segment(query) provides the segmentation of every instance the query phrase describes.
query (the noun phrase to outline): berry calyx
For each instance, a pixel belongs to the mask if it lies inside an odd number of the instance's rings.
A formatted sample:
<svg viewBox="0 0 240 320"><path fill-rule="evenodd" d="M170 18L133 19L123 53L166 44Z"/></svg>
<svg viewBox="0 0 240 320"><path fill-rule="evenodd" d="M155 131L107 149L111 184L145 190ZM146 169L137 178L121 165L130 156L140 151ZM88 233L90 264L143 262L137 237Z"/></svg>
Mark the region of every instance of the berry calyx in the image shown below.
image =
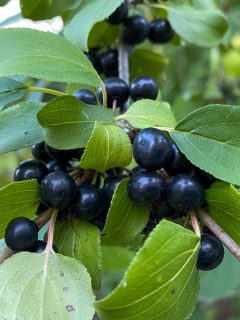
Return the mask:
<svg viewBox="0 0 240 320"><path fill-rule="evenodd" d="M149 171L155 171L160 169L164 167L171 160L172 154L171 143L167 136L159 130L154 128L148 128L141 131L136 137L134 141L133 148L133 154L136 161L139 166Z"/></svg>
<svg viewBox="0 0 240 320"><path fill-rule="evenodd" d="M153 42L154 43L159 43L164 44L170 42L174 35L174 32L171 26L167 20L163 19L156 19L151 22L150 27L149 36L149 40Z"/></svg>
<svg viewBox="0 0 240 320"><path fill-rule="evenodd" d="M111 24L119 24L123 22L127 17L128 15L128 1L126 0L108 17L107 21Z"/></svg>
<svg viewBox="0 0 240 320"><path fill-rule="evenodd" d="M97 99L95 94L91 91L87 89L80 89L76 91L75 91L73 95L78 99L84 103L91 105L97 105Z"/></svg>
<svg viewBox="0 0 240 320"><path fill-rule="evenodd" d="M220 240L214 236L209 234L205 234L201 236L201 241L200 248L198 256L197 264L197 268L200 270L206 271L214 269L220 265L223 260L224 256L224 249L222 244Z"/></svg>
<svg viewBox="0 0 240 320"><path fill-rule="evenodd" d="M128 194L130 198L133 202L148 205L153 203L157 203L164 199L166 195L166 186L167 186L165 181L159 174L151 172L142 172L134 174L130 179L128 186Z"/></svg>
<svg viewBox="0 0 240 320"><path fill-rule="evenodd" d="M101 62L103 75L104 74L107 77L116 77L118 74L118 51L114 49L111 49L99 56Z"/></svg>
<svg viewBox="0 0 240 320"><path fill-rule="evenodd" d="M168 186L167 194L167 198L169 202L172 207L179 211L185 211L193 209L199 207L203 204L204 200L204 189L194 177L189 174L179 174L172 179Z"/></svg>
<svg viewBox="0 0 240 320"><path fill-rule="evenodd" d="M70 203L74 195L76 189L76 185L74 181L71 176L70 176L65 172L57 171L47 175L43 180L41 184L40 192L43 203L47 206L51 208L58 209L60 210L66 208Z"/></svg>
<svg viewBox="0 0 240 320"><path fill-rule="evenodd" d="M35 159L43 162L47 162L51 160L50 156L47 153L45 149L45 141L41 142L32 146L31 149L32 154L34 158Z"/></svg>
<svg viewBox="0 0 240 320"><path fill-rule="evenodd" d="M122 107L129 97L129 87L127 83L123 80L119 78L116 78L112 77L114 78L109 78L103 81L106 90L107 96L107 106L111 109L115 100L116 102L118 107ZM103 96L101 87L99 87L97 94L100 102L103 103Z"/></svg>
<svg viewBox="0 0 240 320"><path fill-rule="evenodd" d="M49 172L49 171L44 163L38 160L29 160L22 162L16 169L14 175L14 181L19 181L35 179L36 179L40 184L43 179Z"/></svg>
<svg viewBox="0 0 240 320"><path fill-rule="evenodd" d="M36 245L38 238L38 228L34 221L31 220L24 217L19 217L14 219L8 224L8 225L5 232L5 241L8 247L15 252L26 251L31 251Z"/></svg>
<svg viewBox="0 0 240 320"><path fill-rule="evenodd" d="M76 188L76 190L75 195L71 203L70 210L71 214L72 214L77 217L84 220L89 221L96 219L100 214L103 208L103 202L102 195L95 186L91 185L82 185Z"/></svg>
<svg viewBox="0 0 240 320"><path fill-rule="evenodd" d="M145 17L139 15L135 15L130 17L125 20L124 24L123 35L123 39L124 43L131 45L135 45L140 43L147 39L149 32L150 27L148 22Z"/></svg>
<svg viewBox="0 0 240 320"><path fill-rule="evenodd" d="M136 101L142 99L149 99L154 100L157 98L158 94L158 87L156 82L150 77L139 77L132 81L131 85L130 86L130 95L133 101Z"/></svg>

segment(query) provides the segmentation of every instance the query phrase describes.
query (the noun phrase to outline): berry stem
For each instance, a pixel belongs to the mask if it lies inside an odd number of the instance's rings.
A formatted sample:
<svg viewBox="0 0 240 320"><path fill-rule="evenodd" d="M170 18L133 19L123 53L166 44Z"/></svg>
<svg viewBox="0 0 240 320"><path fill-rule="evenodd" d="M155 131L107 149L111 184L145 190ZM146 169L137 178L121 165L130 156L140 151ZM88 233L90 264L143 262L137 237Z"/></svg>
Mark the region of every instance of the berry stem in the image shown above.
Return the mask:
<svg viewBox="0 0 240 320"><path fill-rule="evenodd" d="M48 237L46 249L46 256L49 255L50 251L52 251L53 242L54 232L55 225L58 212L59 211L54 209L51 213L52 213L51 219L50 221L48 233Z"/></svg>
<svg viewBox="0 0 240 320"><path fill-rule="evenodd" d="M29 87L24 91L33 92L39 92L53 95L58 96L65 96L65 93L55 90L46 88L33 87Z"/></svg>
<svg viewBox="0 0 240 320"><path fill-rule="evenodd" d="M112 109L112 113L114 114L116 110L117 106L117 99L115 99L113 100Z"/></svg>
<svg viewBox="0 0 240 320"><path fill-rule="evenodd" d="M225 246L240 262L240 247L229 235L225 233L217 223L210 217L206 211L202 209L198 209L197 212L198 216L200 219L212 232Z"/></svg>
<svg viewBox="0 0 240 320"><path fill-rule="evenodd" d="M47 210L43 213L42 212L41 216L36 218L35 221L36 225L38 226L39 230L50 220L51 216L51 212L49 209Z"/></svg>
<svg viewBox="0 0 240 320"><path fill-rule="evenodd" d="M119 71L119 78L123 80L128 84L129 84L129 56L127 46L123 43L122 39L120 39L118 49L118 53Z"/></svg>
<svg viewBox="0 0 240 320"><path fill-rule="evenodd" d="M192 225L196 235L199 237L201 237L201 231L198 221L196 214L194 211L192 211L190 212Z"/></svg>
<svg viewBox="0 0 240 320"><path fill-rule="evenodd" d="M107 108L107 94L105 86L102 80L100 85L102 90L103 102L104 109L105 108Z"/></svg>

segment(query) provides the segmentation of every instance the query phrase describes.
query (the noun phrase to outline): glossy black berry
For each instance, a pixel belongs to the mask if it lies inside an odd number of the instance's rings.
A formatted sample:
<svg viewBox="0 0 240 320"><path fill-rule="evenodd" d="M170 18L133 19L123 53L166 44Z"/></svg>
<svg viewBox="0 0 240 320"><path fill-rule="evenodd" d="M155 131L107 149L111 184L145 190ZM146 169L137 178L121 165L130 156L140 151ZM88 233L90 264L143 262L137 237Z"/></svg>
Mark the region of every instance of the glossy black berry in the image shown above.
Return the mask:
<svg viewBox="0 0 240 320"><path fill-rule="evenodd" d="M148 21L142 16L135 15L130 17L126 19L124 23L123 36L123 41L127 44L131 45L135 45L140 43L147 39L149 32L150 27Z"/></svg>
<svg viewBox="0 0 240 320"><path fill-rule="evenodd" d="M166 182L159 174L150 172L141 172L132 176L129 181L128 188L128 194L131 200L137 203L145 204L149 204L156 203L164 199L166 194Z"/></svg>
<svg viewBox="0 0 240 320"><path fill-rule="evenodd" d="M44 178L41 184L40 192L43 203L47 206L51 208L59 209L63 209L67 207L72 199L76 190L76 186L74 181L71 176L70 176L65 172L58 171L51 173Z"/></svg>
<svg viewBox="0 0 240 320"><path fill-rule="evenodd" d="M172 155L172 150L170 141L164 133L157 129L153 128L148 128L141 131L137 136L134 141L133 148L133 154L136 161L139 166L147 170L151 171L155 171L164 167L168 163L170 162Z"/></svg>
<svg viewBox="0 0 240 320"><path fill-rule="evenodd" d="M164 44L170 42L174 35L174 32L171 26L167 20L163 19L156 19L150 24L149 39L151 41L154 43L159 43Z"/></svg>
<svg viewBox="0 0 240 320"><path fill-rule="evenodd" d="M107 77L114 77L118 76L118 51L113 49L111 50L109 50L101 55L99 57L101 62L103 75L104 74Z"/></svg>
<svg viewBox="0 0 240 320"><path fill-rule="evenodd" d="M14 175L14 181L18 181L36 179L40 184L42 180L49 172L45 164L42 162L38 160L29 160L22 162L16 169Z"/></svg>
<svg viewBox="0 0 240 320"><path fill-rule="evenodd" d="M122 107L129 97L129 87L127 83L123 80L119 78L109 78L103 81L107 94L107 104L109 108L112 108L113 104L113 103L116 99L117 105L118 107ZM99 87L97 94L100 102L103 103L103 100L102 89Z"/></svg>
<svg viewBox="0 0 240 320"><path fill-rule="evenodd" d="M201 270L206 271L214 269L220 265L223 260L224 256L224 249L222 244L221 241L214 236L212 235L206 235L206 234L201 236L201 241L200 248L198 256L197 264L197 268Z"/></svg>
<svg viewBox="0 0 240 320"><path fill-rule="evenodd" d="M172 158L170 163L166 165L165 169L170 175L174 175L180 173L185 173L190 172L193 167L192 163L187 159L185 155L181 152L175 143L172 143Z"/></svg>
<svg viewBox="0 0 240 320"><path fill-rule="evenodd" d="M127 178L127 176L122 174L118 174L120 175L115 175L109 176L109 177L105 179L103 189L103 194L104 200L106 204L110 204L111 201L115 190L121 181L125 178Z"/></svg>
<svg viewBox="0 0 240 320"><path fill-rule="evenodd" d="M130 95L133 101L136 101L142 99L147 99L156 100L156 99L158 95L158 86L156 82L150 77L139 77L132 81L131 85L130 86Z"/></svg>
<svg viewBox="0 0 240 320"><path fill-rule="evenodd" d="M119 24L123 22L127 18L128 14L128 4L127 0L125 0L109 17L107 20L109 23L114 24Z"/></svg>
<svg viewBox="0 0 240 320"><path fill-rule="evenodd" d="M39 254L44 252L46 248L47 244L45 241L38 240L35 246L32 251L34 253L39 253ZM53 250L57 253L58 253L58 250L56 246L53 246Z"/></svg>
<svg viewBox="0 0 240 320"><path fill-rule="evenodd" d="M210 174L204 171L197 167L195 167L194 171L194 175L205 188L209 188L213 183L217 181L217 178L216 178Z"/></svg>
<svg viewBox="0 0 240 320"><path fill-rule="evenodd" d="M65 162L74 158L76 158L79 152L80 152L82 155L83 149L79 149L63 150L56 149L46 144L45 147L48 154L52 159L57 160L61 162Z"/></svg>
<svg viewBox="0 0 240 320"><path fill-rule="evenodd" d="M151 210L152 214L156 217L156 219L160 221L161 219L166 218L172 218L174 219L179 217L180 215L169 203L167 200L165 200L158 203L151 205Z"/></svg>
<svg viewBox="0 0 240 320"><path fill-rule="evenodd" d="M35 246L37 242L38 238L38 228L34 221L31 220L24 217L19 217L14 219L8 224L8 225L5 232L5 241L8 247L12 250L16 252L25 251L31 251Z"/></svg>
<svg viewBox="0 0 240 320"><path fill-rule="evenodd" d="M49 162L46 165L49 171L49 172L62 171L66 171L66 169L71 167L71 165L69 163L65 162L61 162L57 160L53 160Z"/></svg>
<svg viewBox="0 0 240 320"><path fill-rule="evenodd" d="M95 94L91 91L87 89L80 89L76 91L75 91L73 95L81 101L86 104L93 105L97 105L97 99Z"/></svg>
<svg viewBox="0 0 240 320"><path fill-rule="evenodd" d="M71 203L70 210L71 214L83 220L90 221L97 218L100 214L103 208L103 200L102 195L95 186L91 185L82 185L76 188L76 190L75 195Z"/></svg>
<svg viewBox="0 0 240 320"><path fill-rule="evenodd" d="M86 55L91 63L92 63L93 66L98 73L101 73L102 72L102 68L100 60L94 52L90 52L86 54Z"/></svg>
<svg viewBox="0 0 240 320"><path fill-rule="evenodd" d="M169 202L172 207L179 211L185 211L193 209L199 207L203 204L204 200L204 189L194 177L189 174L180 174L175 176L172 181L168 184L167 198Z"/></svg>
<svg viewBox="0 0 240 320"><path fill-rule="evenodd" d="M34 159L44 162L47 162L51 160L50 156L47 153L45 149L45 142L43 142L33 145L31 149Z"/></svg>

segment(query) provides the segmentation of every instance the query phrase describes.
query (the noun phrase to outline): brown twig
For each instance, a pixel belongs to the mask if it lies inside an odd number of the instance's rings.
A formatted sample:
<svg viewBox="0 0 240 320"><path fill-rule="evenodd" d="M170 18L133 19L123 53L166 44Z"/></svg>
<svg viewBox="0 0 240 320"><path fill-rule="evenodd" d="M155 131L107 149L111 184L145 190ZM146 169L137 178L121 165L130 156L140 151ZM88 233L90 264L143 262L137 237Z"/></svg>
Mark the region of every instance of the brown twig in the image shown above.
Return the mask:
<svg viewBox="0 0 240 320"><path fill-rule="evenodd" d="M207 213L204 209L198 209L197 212L198 216L200 219L211 231L225 246L240 262L240 247L229 235L224 232L221 228Z"/></svg>
<svg viewBox="0 0 240 320"><path fill-rule="evenodd" d="M34 221L38 227L39 230L50 220L51 216L51 209L49 209L43 213L38 217L37 217Z"/></svg>
<svg viewBox="0 0 240 320"><path fill-rule="evenodd" d="M191 211L190 214L191 218L192 226L194 230L196 235L199 237L201 237L201 231L198 221L196 214L194 211Z"/></svg>
<svg viewBox="0 0 240 320"><path fill-rule="evenodd" d="M123 43L122 39L120 37L118 49L118 54L119 72L119 78L123 80L128 84L129 84L129 57L128 50L127 46Z"/></svg>

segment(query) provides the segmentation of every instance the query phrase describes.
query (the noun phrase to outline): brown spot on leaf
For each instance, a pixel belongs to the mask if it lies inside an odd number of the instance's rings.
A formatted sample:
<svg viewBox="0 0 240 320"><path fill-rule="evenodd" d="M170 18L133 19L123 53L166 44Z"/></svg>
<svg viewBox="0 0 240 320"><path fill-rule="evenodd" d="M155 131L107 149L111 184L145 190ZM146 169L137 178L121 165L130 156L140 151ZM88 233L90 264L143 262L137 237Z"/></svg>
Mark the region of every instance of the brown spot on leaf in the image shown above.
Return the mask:
<svg viewBox="0 0 240 320"><path fill-rule="evenodd" d="M28 131L25 131L24 134L27 135L28 133Z"/></svg>
<svg viewBox="0 0 240 320"><path fill-rule="evenodd" d="M61 278L62 277L64 277L64 272L62 270L60 273Z"/></svg>
<svg viewBox="0 0 240 320"><path fill-rule="evenodd" d="M68 292L69 290L69 288L68 287L64 287L63 290L64 292Z"/></svg>
<svg viewBox="0 0 240 320"><path fill-rule="evenodd" d="M175 287L173 290L172 288L171 294L174 295L175 295L176 291Z"/></svg>
<svg viewBox="0 0 240 320"><path fill-rule="evenodd" d="M69 306L66 306L67 311L70 312L71 312L75 311L74 307L71 305L67 305Z"/></svg>

